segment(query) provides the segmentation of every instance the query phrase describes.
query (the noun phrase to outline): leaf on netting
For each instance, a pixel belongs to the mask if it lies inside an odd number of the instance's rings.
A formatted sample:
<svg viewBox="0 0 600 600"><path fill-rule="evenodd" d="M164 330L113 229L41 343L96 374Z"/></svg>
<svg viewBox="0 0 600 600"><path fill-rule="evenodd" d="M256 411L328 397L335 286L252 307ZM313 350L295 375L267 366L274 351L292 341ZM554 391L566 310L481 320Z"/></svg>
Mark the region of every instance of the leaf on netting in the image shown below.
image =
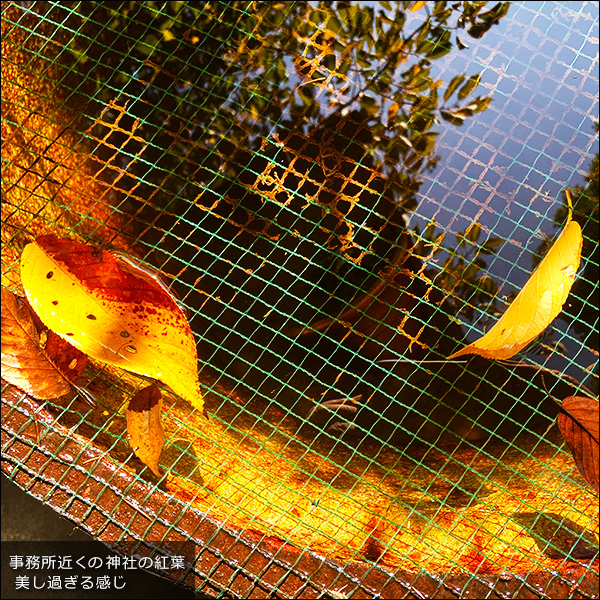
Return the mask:
<svg viewBox="0 0 600 600"><path fill-rule="evenodd" d="M551 248L507 310L489 332L479 339L448 357L450 359L467 354L478 354L491 359L507 359L515 355L540 334L554 319L560 312L569 294L580 262L582 245L582 235L580 225L572 219L572 208L569 197L570 213L565 227Z"/></svg>
<svg viewBox="0 0 600 600"><path fill-rule="evenodd" d="M580 396L572 396L563 400L558 418L558 426L572 454L578 469L585 481L598 493L599 489L599 402L591 398Z"/></svg>
<svg viewBox="0 0 600 600"><path fill-rule="evenodd" d="M188 321L174 299L158 284L150 278L140 277L118 263L111 253L74 241L47 234L26 246L21 257L21 278L29 302L44 324L62 338L93 358L161 381L202 412L203 402L198 379L196 346Z"/></svg>
<svg viewBox="0 0 600 600"><path fill-rule="evenodd" d="M159 461L165 441L165 436L161 421L162 401L162 396L160 391L154 384L137 392L130 401L126 414L127 429L129 437L129 442L136 456L160 478Z"/></svg>
<svg viewBox="0 0 600 600"><path fill-rule="evenodd" d="M1 350L2 378L35 398L42 400L58 398L68 393L71 389L68 381L57 369L40 346L40 340L29 308L24 300L16 296L8 290L3 288L1 299L2 316L1 323L1 331L2 335Z"/></svg>

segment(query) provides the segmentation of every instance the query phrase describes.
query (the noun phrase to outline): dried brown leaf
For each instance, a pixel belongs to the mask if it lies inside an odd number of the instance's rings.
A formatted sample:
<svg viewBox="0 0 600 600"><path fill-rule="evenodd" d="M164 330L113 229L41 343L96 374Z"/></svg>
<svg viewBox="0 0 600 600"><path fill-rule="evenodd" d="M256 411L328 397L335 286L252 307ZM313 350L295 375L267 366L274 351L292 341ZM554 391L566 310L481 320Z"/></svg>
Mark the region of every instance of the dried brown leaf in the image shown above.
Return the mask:
<svg viewBox="0 0 600 600"><path fill-rule="evenodd" d="M30 312L32 320L39 337L39 346L61 374L74 386L87 364L87 356L75 347L64 340L58 334L47 328L29 305L25 297L22 300L27 306Z"/></svg>
<svg viewBox="0 0 600 600"><path fill-rule="evenodd" d="M64 340L54 332L46 329L47 339L43 349L62 374L66 377L68 381L74 383L81 375L87 363L87 356L82 352Z"/></svg>
<svg viewBox="0 0 600 600"><path fill-rule="evenodd" d="M165 440L164 432L161 421L162 397L160 390L153 384L136 393L131 400L126 414L127 426L130 444L137 457L160 478L159 461Z"/></svg>
<svg viewBox="0 0 600 600"><path fill-rule="evenodd" d="M578 469L585 481L598 493L599 487L599 402L591 398L580 396L572 396L565 399L561 405L561 411L558 417L558 426L572 454Z"/></svg>
<svg viewBox="0 0 600 600"><path fill-rule="evenodd" d="M2 340L1 349L2 377L7 381L37 399L44 400L57 398L69 392L71 388L66 378L60 373L44 351L40 347L40 340L29 308L23 299L19 298L3 287L1 299L2 316L1 325Z"/></svg>

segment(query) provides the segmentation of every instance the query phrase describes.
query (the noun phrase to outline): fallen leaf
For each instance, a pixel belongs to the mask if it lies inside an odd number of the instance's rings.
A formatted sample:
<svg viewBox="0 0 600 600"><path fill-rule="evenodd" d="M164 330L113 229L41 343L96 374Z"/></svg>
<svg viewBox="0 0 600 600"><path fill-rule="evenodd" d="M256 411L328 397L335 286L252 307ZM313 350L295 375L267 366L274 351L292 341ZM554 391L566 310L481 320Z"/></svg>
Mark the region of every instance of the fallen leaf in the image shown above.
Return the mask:
<svg viewBox="0 0 600 600"><path fill-rule="evenodd" d="M500 319L484 336L448 357L450 359L467 354L476 354L493 359L508 359L515 355L540 334L554 319L560 312L569 294L580 263L582 244L582 235L580 225L572 219L572 207L570 197L567 193L570 211L566 226L520 292Z"/></svg>
<svg viewBox="0 0 600 600"><path fill-rule="evenodd" d="M29 302L44 324L62 338L93 358L161 381L199 410L203 411L203 400L198 381L196 345L187 319L173 298L158 284L150 278L142 278L119 265L111 253L78 242L48 234L25 246L21 259L21 278Z"/></svg>
<svg viewBox="0 0 600 600"><path fill-rule="evenodd" d="M130 445L137 457L160 478L159 461L165 440L164 432L161 421L162 397L160 390L156 386L152 385L137 392L130 401L126 414L126 419Z"/></svg>
<svg viewBox="0 0 600 600"><path fill-rule="evenodd" d="M598 493L599 489L599 405L598 401L591 398L580 396L572 396L563 400L558 418L558 426L572 454L578 469L585 481Z"/></svg>
<svg viewBox="0 0 600 600"><path fill-rule="evenodd" d="M58 398L68 393L71 389L68 381L57 369L40 346L40 339L29 308L24 300L16 296L7 289L2 288L1 303L2 310L1 329L2 338L1 349L2 378L35 398L42 400Z"/></svg>

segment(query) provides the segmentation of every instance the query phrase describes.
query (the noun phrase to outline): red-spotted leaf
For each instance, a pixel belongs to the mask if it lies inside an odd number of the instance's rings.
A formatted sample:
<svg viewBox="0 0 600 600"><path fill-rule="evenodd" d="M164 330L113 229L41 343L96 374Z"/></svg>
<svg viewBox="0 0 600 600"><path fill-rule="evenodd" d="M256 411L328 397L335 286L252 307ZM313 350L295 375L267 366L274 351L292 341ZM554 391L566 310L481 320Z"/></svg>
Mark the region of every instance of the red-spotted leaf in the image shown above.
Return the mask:
<svg viewBox="0 0 600 600"><path fill-rule="evenodd" d="M1 305L2 309L1 330L2 337L1 348L2 378L35 398L42 400L58 398L68 393L71 389L68 381L58 370L41 347L38 332L34 324L31 312L24 299L18 297L8 290L3 288L1 295Z"/></svg>
<svg viewBox="0 0 600 600"><path fill-rule="evenodd" d="M161 381L202 412L203 402L198 379L196 346L187 318L169 293L150 277L142 277L121 266L110 252L78 242L47 235L26 246L21 256L21 278L29 303L45 325L65 340L93 358Z"/></svg>
<svg viewBox="0 0 600 600"><path fill-rule="evenodd" d="M599 405L598 401L587 397L577 396L565 398L561 405L561 411L558 417L558 426L572 454L578 469L585 481L598 493L599 489Z"/></svg>
<svg viewBox="0 0 600 600"><path fill-rule="evenodd" d="M151 385L136 393L130 401L126 414L127 428L130 444L137 457L160 478L159 461L165 441L165 437L161 421L162 399L160 390L156 386Z"/></svg>

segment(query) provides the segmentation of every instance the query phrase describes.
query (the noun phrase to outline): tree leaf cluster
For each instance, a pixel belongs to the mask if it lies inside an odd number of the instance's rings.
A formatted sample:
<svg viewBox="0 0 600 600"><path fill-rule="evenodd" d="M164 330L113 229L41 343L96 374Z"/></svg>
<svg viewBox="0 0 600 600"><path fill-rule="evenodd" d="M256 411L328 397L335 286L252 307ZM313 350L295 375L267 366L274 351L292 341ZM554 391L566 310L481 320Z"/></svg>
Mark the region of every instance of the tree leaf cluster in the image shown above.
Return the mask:
<svg viewBox="0 0 600 600"><path fill-rule="evenodd" d="M479 75L462 74L451 81L441 99L439 89L443 82L433 77L430 64L454 49L464 47L458 34L479 38L506 13L509 3L500 3L489 9L486 2L434 2L410 14L411 2L386 2L373 6L350 2L269 2L189 2L63 3L64 19L77 32L69 46L71 69L80 78L74 85L90 98L89 115L93 118L102 113L92 130L107 158L119 148L118 164L125 166L132 179L123 178L122 186L160 188L167 204L176 196L194 200L206 184L217 189L223 173L232 178L241 165L229 166L226 141L241 148L252 148L291 119L307 125L324 120L331 111L362 110L368 114L374 140L372 151L378 168L395 182L398 200L413 208L419 171L434 164L435 124L442 119L458 124L489 105L489 97L470 98L479 82ZM127 107L119 122L110 102ZM445 104L456 91L456 102L450 107ZM135 127L136 136L127 135Z"/></svg>
<svg viewBox="0 0 600 600"><path fill-rule="evenodd" d="M177 274L178 285L198 288L197 247L223 259L223 275L202 278L202 293L241 288L257 299L278 288L305 299L294 318L308 323L326 305L328 315L369 287L398 242L398 234L405 225L400 213L414 208L423 172L437 164L435 149L439 125L448 117L458 125L489 105L489 97L476 95L481 76L465 72L448 82L434 74L434 62L465 47L472 27L488 28L498 21L507 5L490 8L486 2L434 2L418 7L410 1L363 5L355 2L191 2L62 3L55 18L77 32L68 48L74 89L88 99L89 135L98 142L95 151L99 164L114 169L114 187L125 193L121 209L143 228L142 244L164 252L165 271ZM280 268L269 273L268 284L229 267L240 259L233 244L220 244L221 237L235 240L257 256L266 256ZM466 298L475 290L485 300L493 291L491 279L478 282L484 263L468 264L473 255L465 254L464 263L447 264ZM305 279L286 280L293 270L305 272ZM438 284L444 289L456 288L451 277ZM456 301L451 310L469 310L469 304ZM471 275L477 276L474 287L467 284Z"/></svg>
<svg viewBox="0 0 600 600"><path fill-rule="evenodd" d="M481 74L461 73L447 83L433 75L433 62L466 46L464 39L480 37L507 12L508 2L489 7L487 2L434 3L388 2L364 5L354 2L167 2L127 2L113 3L64 3L55 17L77 31L69 47L73 87L89 100L90 133L99 143L95 151L100 163L115 166L116 187L128 194L122 208L147 225L150 244L165 247L155 210L176 215L186 211L191 203L211 203L227 196L235 185L275 167L289 168L289 158L283 158L291 139L325 128L351 114L360 115L361 127L368 129L368 142L363 142L364 152L355 159L385 178L385 196L408 211L414 209L423 171L435 167L436 127L443 121L458 125L489 106L490 96L475 96ZM453 278L460 283L456 292L469 296L467 281L483 267L479 258L472 264L464 257L444 265L452 272L441 284L444 289L454 289ZM303 146L301 177L322 168L322 159L329 151L324 143ZM482 299L494 291L490 278L475 286ZM370 200L361 193L357 201L371 211ZM347 139L335 142L339 146L355 144L350 131ZM335 189L341 187L325 177L323 186ZM281 152L264 153L264 148L281 145ZM286 192L293 200L297 192L286 182ZM266 158L259 165L251 157Z"/></svg>

